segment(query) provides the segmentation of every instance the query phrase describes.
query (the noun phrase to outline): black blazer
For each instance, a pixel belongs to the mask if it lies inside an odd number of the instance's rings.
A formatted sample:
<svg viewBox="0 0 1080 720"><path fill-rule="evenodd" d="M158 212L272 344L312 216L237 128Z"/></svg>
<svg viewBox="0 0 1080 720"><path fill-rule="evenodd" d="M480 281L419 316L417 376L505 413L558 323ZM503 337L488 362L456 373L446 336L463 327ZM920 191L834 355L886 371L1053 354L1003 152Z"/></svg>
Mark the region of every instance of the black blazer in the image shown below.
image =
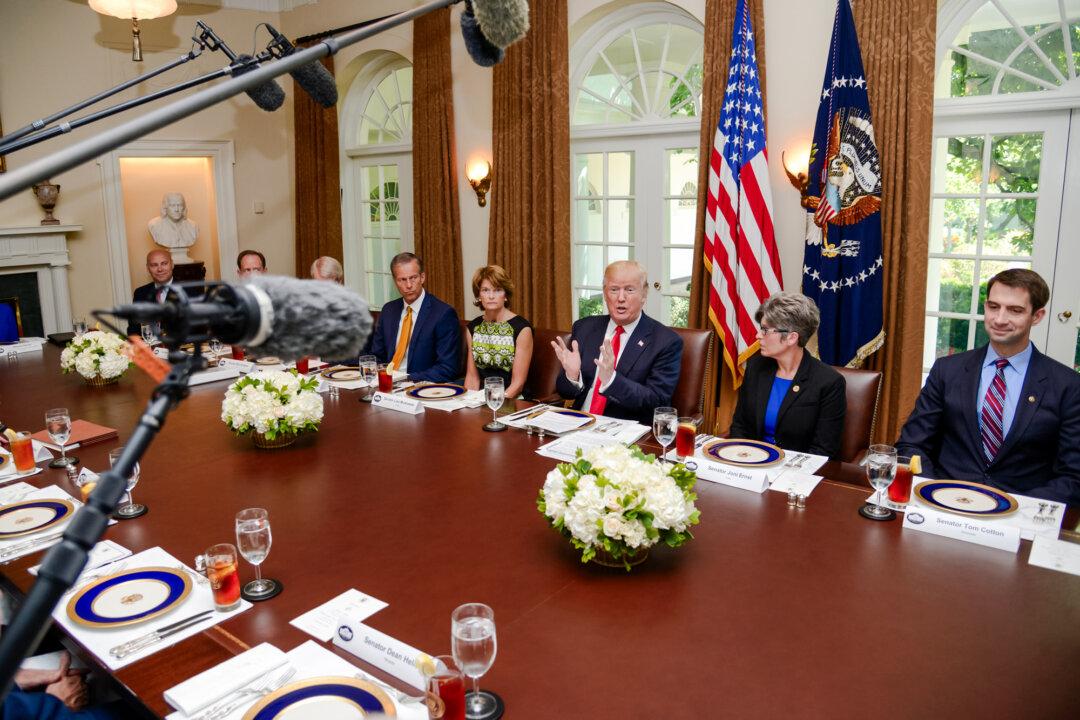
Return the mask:
<svg viewBox="0 0 1080 720"><path fill-rule="evenodd" d="M146 302L156 302L156 290L154 281L135 288L133 295L133 303ZM141 332L140 324L132 320L127 324L127 333L129 336L134 335L138 336Z"/></svg>
<svg viewBox="0 0 1080 720"><path fill-rule="evenodd" d="M460 369L461 329L455 309L425 290L425 296L409 344L407 359L408 378L413 381L448 382L458 378ZM393 357L397 342L398 327L404 308L403 298L398 298L385 304L372 334L371 353L381 362L389 362Z"/></svg>
<svg viewBox="0 0 1080 720"><path fill-rule="evenodd" d="M625 339L617 361L615 378L604 394L607 399L604 416L636 420L648 426L652 425L652 415L655 407L669 405L681 371L682 340L675 332L643 313L632 335ZM595 383L597 365L593 362L599 357L601 345L610 319L608 315L583 318L574 323L570 342L578 341L581 363L581 379L584 385L579 389L567 379L565 372L560 368L555 387L562 397L573 400L573 408L580 409L589 391Z"/></svg>
<svg viewBox="0 0 1080 720"><path fill-rule="evenodd" d="M960 479L978 482L1021 494L1073 504L1080 503L1080 374L1033 349L1012 424L993 462L987 466L983 452L978 415L982 400L978 396L982 368L987 348L983 348L940 358L935 362L897 443L898 453L902 455L919 454L923 461L923 476L940 479Z"/></svg>
<svg viewBox="0 0 1080 720"><path fill-rule="evenodd" d="M787 450L824 455L835 459L840 450L846 411L846 382L841 374L804 351L803 357L790 387L782 402L777 417L775 435L776 444ZM740 388L735 412L729 434L731 438L763 439L766 409L778 366L774 359L755 354L748 360L743 382Z"/></svg>

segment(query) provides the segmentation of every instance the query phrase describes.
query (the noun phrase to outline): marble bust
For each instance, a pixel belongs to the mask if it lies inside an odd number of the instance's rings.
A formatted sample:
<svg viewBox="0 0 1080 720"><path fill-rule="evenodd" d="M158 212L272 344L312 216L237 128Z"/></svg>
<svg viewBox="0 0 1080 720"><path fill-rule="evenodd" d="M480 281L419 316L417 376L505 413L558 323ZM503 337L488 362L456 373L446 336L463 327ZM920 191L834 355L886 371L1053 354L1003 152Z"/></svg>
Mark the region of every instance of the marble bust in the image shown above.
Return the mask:
<svg viewBox="0 0 1080 720"><path fill-rule="evenodd" d="M199 230L197 224L186 218L186 201L181 193L174 192L163 195L160 215L148 221L148 229L156 244L169 249L174 262L178 264L194 262L187 254L187 249L196 242Z"/></svg>

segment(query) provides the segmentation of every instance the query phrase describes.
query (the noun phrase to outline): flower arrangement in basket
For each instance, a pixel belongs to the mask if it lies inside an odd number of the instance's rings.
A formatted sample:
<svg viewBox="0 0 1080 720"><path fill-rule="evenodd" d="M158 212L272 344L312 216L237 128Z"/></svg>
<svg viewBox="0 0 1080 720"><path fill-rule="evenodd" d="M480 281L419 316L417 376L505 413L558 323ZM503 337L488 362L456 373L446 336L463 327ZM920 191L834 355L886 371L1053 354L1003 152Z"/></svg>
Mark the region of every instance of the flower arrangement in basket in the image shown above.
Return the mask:
<svg viewBox="0 0 1080 720"><path fill-rule="evenodd" d="M575 548L582 550L582 561L629 568L647 558L648 549L661 541L674 548L693 538L689 526L699 523L699 512L694 505L696 474L681 464L665 465L635 446L611 445L578 452L574 463L561 463L548 474L537 501L538 508L550 521L553 527L568 538Z"/></svg>
<svg viewBox="0 0 1080 720"><path fill-rule="evenodd" d="M61 368L64 373L75 371L91 384L107 384L115 382L124 374L132 362L124 352L126 340L115 334L98 330L92 330L75 337L66 345L61 355Z"/></svg>
<svg viewBox="0 0 1080 720"><path fill-rule="evenodd" d="M238 435L253 433L256 446L265 448L282 447L292 443L303 431L317 431L323 415L323 400L317 391L318 378L301 378L295 369L255 371L232 383L227 390L222 403L221 420Z"/></svg>

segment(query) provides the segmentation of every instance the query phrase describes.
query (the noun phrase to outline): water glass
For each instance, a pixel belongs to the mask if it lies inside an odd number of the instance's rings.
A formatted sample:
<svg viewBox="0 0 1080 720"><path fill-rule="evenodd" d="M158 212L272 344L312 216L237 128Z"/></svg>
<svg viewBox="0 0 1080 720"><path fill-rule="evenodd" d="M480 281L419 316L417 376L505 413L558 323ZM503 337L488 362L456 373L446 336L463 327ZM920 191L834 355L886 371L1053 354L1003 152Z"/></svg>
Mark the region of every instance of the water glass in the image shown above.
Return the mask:
<svg viewBox="0 0 1080 720"><path fill-rule="evenodd" d="M155 329L153 324L149 323L142 323L140 327L141 335L146 344L152 347L157 341L155 335Z"/></svg>
<svg viewBox="0 0 1080 720"><path fill-rule="evenodd" d="M674 441L678 425L678 417L676 409L672 407L658 407L654 409L653 422L653 434L656 442L662 446L663 450L661 454L661 463L666 454L668 446Z"/></svg>
<svg viewBox="0 0 1080 720"><path fill-rule="evenodd" d="M489 670L496 656L497 646L495 624L493 611L489 606L479 603L469 603L457 607L452 614L452 646L453 658L464 674L472 680L472 691L466 695L466 717L470 720L480 720L491 716L500 704L495 694L489 691L481 691L478 684L479 678Z"/></svg>
<svg viewBox="0 0 1080 720"><path fill-rule="evenodd" d="M890 518L895 515L891 510L882 506L882 497L896 475L897 457L896 447L882 444L870 445L865 461L865 467L869 483L877 492L876 505L865 509L866 513L872 517L878 519Z"/></svg>
<svg viewBox="0 0 1080 720"><path fill-rule="evenodd" d="M66 454L66 444L71 434L71 418L67 408L54 408L47 411L45 419L47 431L53 442L60 445L62 456L51 461L48 467L62 468L79 461L75 456L69 458Z"/></svg>
<svg viewBox="0 0 1080 720"><path fill-rule="evenodd" d="M429 720L465 720L465 683L463 674L451 656L442 655L434 657L435 672L427 677L426 687L429 712Z"/></svg>
<svg viewBox="0 0 1080 720"><path fill-rule="evenodd" d="M86 320L83 318L75 318L73 321L73 332L76 337L80 336L86 333L88 328Z"/></svg>
<svg viewBox="0 0 1080 720"><path fill-rule="evenodd" d="M240 553L247 561L255 566L257 579L248 583L243 587L243 596L249 599L261 599L276 593L279 583L271 579L263 579L261 575L261 564L269 553L272 543L272 537L268 511L262 508L248 508L237 513L235 520L237 543Z"/></svg>
<svg viewBox="0 0 1080 720"><path fill-rule="evenodd" d="M147 511L147 507L142 504L137 504L133 503L132 491L139 481L140 475L140 468L138 463L136 462L133 467L131 475L127 479L127 483L128 503L116 510L116 516L122 519L130 519L141 516ZM111 468L115 465L124 451L124 446L111 450L108 455Z"/></svg>
<svg viewBox="0 0 1080 720"><path fill-rule="evenodd" d="M484 388L486 405L493 411L493 418L492 422L485 425L483 429L490 432L497 432L505 430L507 426L497 420L497 413L504 403L505 397L504 379L500 377L490 377L485 379Z"/></svg>

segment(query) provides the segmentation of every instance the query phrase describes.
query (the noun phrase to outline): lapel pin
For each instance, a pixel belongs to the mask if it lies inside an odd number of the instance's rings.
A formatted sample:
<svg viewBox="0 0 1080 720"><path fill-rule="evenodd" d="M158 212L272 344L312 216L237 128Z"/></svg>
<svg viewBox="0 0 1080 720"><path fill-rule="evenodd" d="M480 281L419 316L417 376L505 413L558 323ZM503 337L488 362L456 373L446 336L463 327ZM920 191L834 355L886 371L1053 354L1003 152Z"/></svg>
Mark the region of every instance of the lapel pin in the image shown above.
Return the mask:
<svg viewBox="0 0 1080 720"><path fill-rule="evenodd" d="M1035 396L1032 395L1027 398L1029 403L1035 403L1036 399Z"/></svg>
<svg viewBox="0 0 1080 720"><path fill-rule="evenodd" d="M640 347L644 347L645 344L643 340L639 340L638 342L638 346Z"/></svg>
<svg viewBox="0 0 1080 720"><path fill-rule="evenodd" d="M792 391L796 393L800 391L800 387L799 385L795 385L792 387Z"/></svg>

